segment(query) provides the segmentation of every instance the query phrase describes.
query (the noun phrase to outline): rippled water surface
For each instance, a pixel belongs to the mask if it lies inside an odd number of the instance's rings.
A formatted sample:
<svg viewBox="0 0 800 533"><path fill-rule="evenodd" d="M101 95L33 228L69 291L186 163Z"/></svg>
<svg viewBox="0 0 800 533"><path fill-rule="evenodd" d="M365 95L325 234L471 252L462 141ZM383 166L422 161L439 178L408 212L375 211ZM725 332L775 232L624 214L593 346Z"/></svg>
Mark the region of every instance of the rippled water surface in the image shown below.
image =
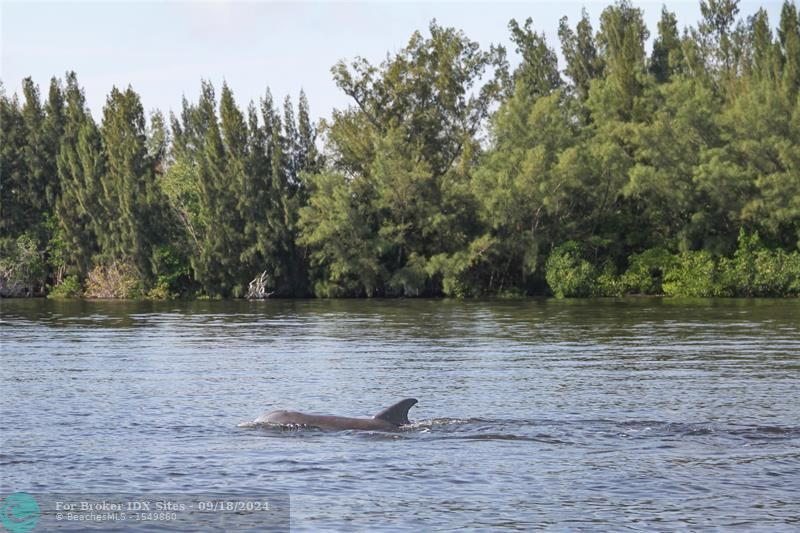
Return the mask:
<svg viewBox="0 0 800 533"><path fill-rule="evenodd" d="M2 492L253 493L270 489L290 494L292 530L375 530L532 529L616 531L690 529L789 531L800 527L800 302L796 300L630 300L618 301L297 301L177 303L2 301L0 421L0 486ZM270 409L287 408L323 414L370 416L405 396L418 398L410 427L396 433L236 427Z"/></svg>

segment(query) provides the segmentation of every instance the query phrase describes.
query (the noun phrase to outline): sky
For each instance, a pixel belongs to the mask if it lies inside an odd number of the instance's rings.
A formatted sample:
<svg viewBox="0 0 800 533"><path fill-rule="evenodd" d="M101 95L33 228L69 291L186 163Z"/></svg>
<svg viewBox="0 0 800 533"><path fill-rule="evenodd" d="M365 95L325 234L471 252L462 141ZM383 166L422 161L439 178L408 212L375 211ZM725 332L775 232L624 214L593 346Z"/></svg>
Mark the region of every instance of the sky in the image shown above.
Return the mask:
<svg viewBox="0 0 800 533"><path fill-rule="evenodd" d="M336 62L362 56L374 64L404 47L415 30L425 31L434 17L440 25L457 27L485 48L491 43L506 45L512 66L516 58L508 37L508 21L514 17L521 22L532 16L534 30L543 32L553 48L559 50L557 35L558 20L567 15L573 28L585 6L597 30L599 14L610 1L424 2L348 2L186 1L26 2L0 0L0 74L6 93L20 92L21 79L30 75L45 97L50 78L74 69L94 116L99 119L111 86L135 88L146 110L180 111L182 97L196 101L202 79L210 80L218 91L225 80L242 109L251 100L258 102L269 87L277 103L289 94L296 106L300 88L306 92L314 119L328 117L333 108L345 108L350 102L334 83L329 70ZM680 27L696 24L700 17L699 0L667 1L667 8L676 13ZM778 23L782 0L740 1L740 16L746 17L762 6L767 10L773 27ZM643 9L652 40L663 2L632 2Z"/></svg>

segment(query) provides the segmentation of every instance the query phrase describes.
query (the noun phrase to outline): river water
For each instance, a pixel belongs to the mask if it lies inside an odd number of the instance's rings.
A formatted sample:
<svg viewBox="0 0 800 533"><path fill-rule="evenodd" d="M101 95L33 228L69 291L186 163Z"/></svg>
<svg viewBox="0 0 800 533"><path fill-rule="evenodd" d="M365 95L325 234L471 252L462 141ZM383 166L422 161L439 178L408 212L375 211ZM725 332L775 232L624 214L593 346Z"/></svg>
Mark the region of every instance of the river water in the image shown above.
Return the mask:
<svg viewBox="0 0 800 533"><path fill-rule="evenodd" d="M290 496L292 531L527 529L620 531L689 529L791 531L800 527L800 300L682 300L628 299L624 300L520 301L376 300L232 302L60 302L41 300L2 301L2 369L0 396L0 497L12 492L118 494L256 494L272 491ZM409 415L414 425L395 433L244 427L238 425L276 408L352 416L370 416L406 396L420 399ZM212 527L210 523L189 522L189 529ZM234 515L224 528L239 526Z"/></svg>

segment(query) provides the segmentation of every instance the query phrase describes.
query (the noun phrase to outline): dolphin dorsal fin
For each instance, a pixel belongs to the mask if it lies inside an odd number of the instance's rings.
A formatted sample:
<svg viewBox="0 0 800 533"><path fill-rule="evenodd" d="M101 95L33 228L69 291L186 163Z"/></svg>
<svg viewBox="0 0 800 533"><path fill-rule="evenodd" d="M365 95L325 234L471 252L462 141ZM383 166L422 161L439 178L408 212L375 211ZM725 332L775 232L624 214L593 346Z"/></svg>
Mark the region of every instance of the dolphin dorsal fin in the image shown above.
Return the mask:
<svg viewBox="0 0 800 533"><path fill-rule="evenodd" d="M409 424L408 413L409 409L419 401L413 398L409 398L400 401L376 414L373 418L387 421L398 426L402 425Z"/></svg>

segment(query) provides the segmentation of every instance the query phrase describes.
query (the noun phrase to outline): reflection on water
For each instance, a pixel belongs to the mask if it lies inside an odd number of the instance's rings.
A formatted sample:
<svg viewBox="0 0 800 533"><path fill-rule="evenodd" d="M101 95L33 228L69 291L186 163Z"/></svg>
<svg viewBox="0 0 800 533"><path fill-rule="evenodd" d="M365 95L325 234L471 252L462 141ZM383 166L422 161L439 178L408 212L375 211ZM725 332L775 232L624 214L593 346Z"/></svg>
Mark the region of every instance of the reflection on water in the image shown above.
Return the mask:
<svg viewBox="0 0 800 533"><path fill-rule="evenodd" d="M633 299L565 301L437 301L415 300L220 302L101 302L3 301L0 413L0 489L4 492L202 492L214 489L245 494L267 488L292 494L292 529L481 529L550 527L554 529L641 530L707 527L782 530L800 524L800 402L800 303L796 300L671 300ZM309 428L236 427L268 410L281 408L347 416L370 416L405 396L421 400L409 413L414 424L398 432L321 431Z"/></svg>

